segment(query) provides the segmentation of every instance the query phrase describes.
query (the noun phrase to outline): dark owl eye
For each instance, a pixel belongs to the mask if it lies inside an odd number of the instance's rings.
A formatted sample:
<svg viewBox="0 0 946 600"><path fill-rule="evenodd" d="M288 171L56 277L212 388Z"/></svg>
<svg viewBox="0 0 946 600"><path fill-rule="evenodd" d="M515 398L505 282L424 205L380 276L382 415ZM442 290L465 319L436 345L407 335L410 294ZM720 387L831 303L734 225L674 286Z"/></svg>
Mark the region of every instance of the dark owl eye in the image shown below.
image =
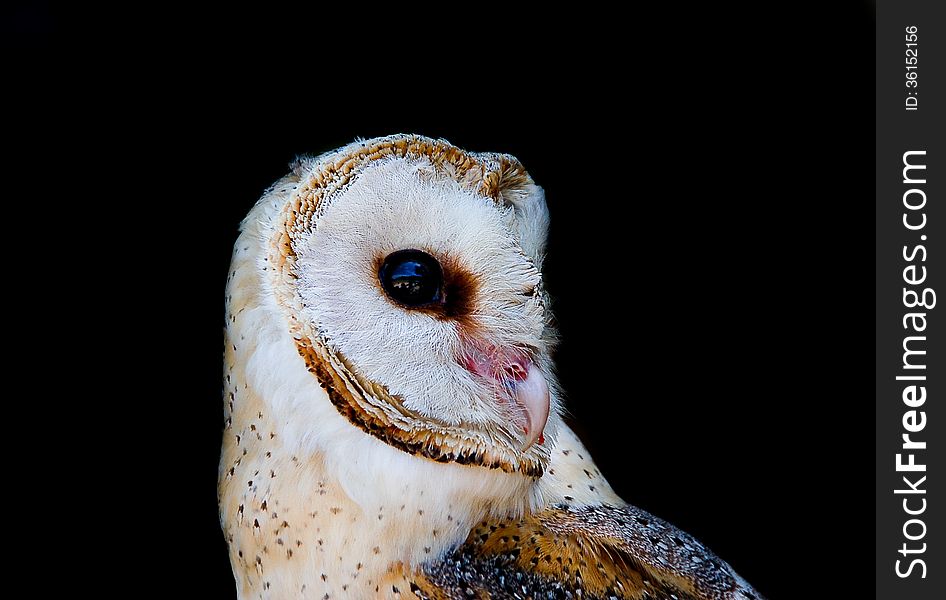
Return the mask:
<svg viewBox="0 0 946 600"><path fill-rule="evenodd" d="M386 257L379 271L379 279L386 294L396 302L408 307L418 307L442 301L443 272L439 262L432 256L419 250L407 249L394 252Z"/></svg>

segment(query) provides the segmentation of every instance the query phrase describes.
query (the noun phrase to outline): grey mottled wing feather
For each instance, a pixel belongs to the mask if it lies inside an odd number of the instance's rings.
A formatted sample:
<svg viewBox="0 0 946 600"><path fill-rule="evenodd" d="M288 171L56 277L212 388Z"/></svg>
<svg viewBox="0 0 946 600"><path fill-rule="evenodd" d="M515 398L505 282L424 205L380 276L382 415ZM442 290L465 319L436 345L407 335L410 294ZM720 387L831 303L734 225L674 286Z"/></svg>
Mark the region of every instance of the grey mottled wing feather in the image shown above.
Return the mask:
<svg viewBox="0 0 946 600"><path fill-rule="evenodd" d="M622 598L640 600L765 600L762 596L700 542L666 522L630 505L614 506L604 504L576 508L562 505L513 521L485 521L475 528L464 545L440 561L425 565L410 587L418 597L431 599L446 598L549 598Z"/></svg>

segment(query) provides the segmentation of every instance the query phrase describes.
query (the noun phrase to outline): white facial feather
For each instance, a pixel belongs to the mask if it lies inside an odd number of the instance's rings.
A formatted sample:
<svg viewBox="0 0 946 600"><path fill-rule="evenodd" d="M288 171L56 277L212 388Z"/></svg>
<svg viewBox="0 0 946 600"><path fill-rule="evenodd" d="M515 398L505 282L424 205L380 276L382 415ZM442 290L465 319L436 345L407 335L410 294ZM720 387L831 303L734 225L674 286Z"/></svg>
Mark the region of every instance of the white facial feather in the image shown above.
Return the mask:
<svg viewBox="0 0 946 600"><path fill-rule="evenodd" d="M539 296L532 293L540 282L540 274L518 238L524 231L531 256L539 249L536 228L544 227L544 211L536 211L538 202L526 205L534 211L521 230L514 205L502 205L462 187L456 180L435 171L426 159L393 158L370 164L343 192L330 199L308 241L298 251L299 292L304 306L304 317L316 325L329 344L346 356L363 376L386 387L410 409L430 419L452 425L511 422L506 405L495 401L493 388L475 377L457 361L462 352L460 323L398 306L385 295L378 281L378 261L396 250L420 249L438 258L443 265L456 264L480 281L471 317L479 325L477 335L501 348L533 348L545 355L551 345Z"/></svg>

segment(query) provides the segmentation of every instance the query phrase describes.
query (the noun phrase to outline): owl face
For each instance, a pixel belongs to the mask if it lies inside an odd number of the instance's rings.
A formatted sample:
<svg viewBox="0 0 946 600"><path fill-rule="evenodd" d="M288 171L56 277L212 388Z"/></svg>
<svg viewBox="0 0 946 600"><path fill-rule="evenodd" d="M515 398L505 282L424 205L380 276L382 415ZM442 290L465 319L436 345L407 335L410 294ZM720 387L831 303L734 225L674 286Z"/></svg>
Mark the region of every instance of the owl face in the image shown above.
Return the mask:
<svg viewBox="0 0 946 600"><path fill-rule="evenodd" d="M370 159L358 158L372 143L346 148L355 163L343 177L324 172L339 165L340 156L322 157L301 166L309 185L302 185L286 212L286 224L280 233L284 252L272 262L282 265L303 354L315 376L328 388L337 407L357 425L393 445L435 459L538 473L549 457L543 441L557 429L559 400L549 355L554 341L539 271L548 221L542 191L522 173L509 171L509 157L467 155L441 142L412 137L397 151ZM468 164L443 158L442 148L452 148ZM504 164L515 185L501 182Z"/></svg>

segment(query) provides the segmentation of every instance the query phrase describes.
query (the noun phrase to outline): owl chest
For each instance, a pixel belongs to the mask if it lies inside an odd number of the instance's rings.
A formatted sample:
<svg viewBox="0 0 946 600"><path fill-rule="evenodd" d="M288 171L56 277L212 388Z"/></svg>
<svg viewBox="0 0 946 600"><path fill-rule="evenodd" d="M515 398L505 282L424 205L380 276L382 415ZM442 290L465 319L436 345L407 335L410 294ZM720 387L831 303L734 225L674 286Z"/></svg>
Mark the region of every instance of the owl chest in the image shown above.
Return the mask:
<svg viewBox="0 0 946 600"><path fill-rule="evenodd" d="M408 499L387 501L381 497L370 506L360 505L351 499L337 480L331 476L317 458L305 461L292 456L276 459L271 450L245 454L241 449L232 451L236 464L230 477L221 484L221 515L241 598L332 597L377 597L379 590L389 589L392 576L402 565L415 564L437 556L460 534L452 530L453 516L441 525L425 518L426 510Z"/></svg>

